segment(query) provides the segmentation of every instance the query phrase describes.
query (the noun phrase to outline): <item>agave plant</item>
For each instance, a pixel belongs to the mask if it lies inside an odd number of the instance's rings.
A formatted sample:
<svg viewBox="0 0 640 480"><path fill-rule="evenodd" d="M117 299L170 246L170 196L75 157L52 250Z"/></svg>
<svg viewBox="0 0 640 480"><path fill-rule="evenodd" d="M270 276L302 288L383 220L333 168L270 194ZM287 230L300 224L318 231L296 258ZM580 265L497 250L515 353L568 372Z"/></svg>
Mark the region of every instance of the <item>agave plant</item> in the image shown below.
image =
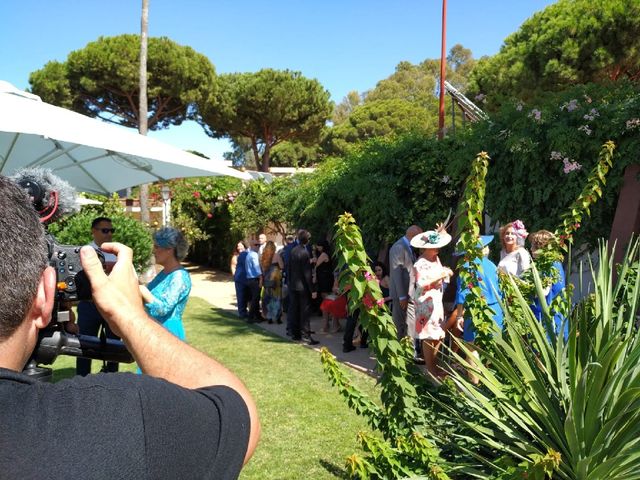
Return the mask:
<svg viewBox="0 0 640 480"><path fill-rule="evenodd" d="M481 352L482 362L468 367L480 380L478 387L469 382L463 374L452 371L451 377L468 406L483 417L483 422L469 422L462 413L449 408L449 412L474 433L474 440L485 448L476 451L475 457L486 466L475 473L485 479L489 470L495 478L550 478L587 480L640 479L640 333L637 322L640 281L638 253L639 243L637 239L631 242L621 265L614 267L612 256L606 243L600 244L597 268L590 264L593 291L572 309L567 296L560 300L570 325L568 338L553 328L553 313L545 302L540 277L535 270L533 276L543 310L542 322L538 321L528 308L529 302L513 284L516 306L504 305L506 329L503 335L495 337L493 348ZM509 327L513 307L524 315L518 320L524 324L529 334L523 335Z"/></svg>

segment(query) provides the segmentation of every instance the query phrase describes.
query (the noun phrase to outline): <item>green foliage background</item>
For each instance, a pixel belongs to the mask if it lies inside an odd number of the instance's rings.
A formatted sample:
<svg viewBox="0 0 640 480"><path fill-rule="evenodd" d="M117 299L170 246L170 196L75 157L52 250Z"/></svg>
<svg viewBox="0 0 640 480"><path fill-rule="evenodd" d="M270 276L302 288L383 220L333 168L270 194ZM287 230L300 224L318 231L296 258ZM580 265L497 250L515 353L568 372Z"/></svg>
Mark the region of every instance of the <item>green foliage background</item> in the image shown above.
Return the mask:
<svg viewBox="0 0 640 480"><path fill-rule="evenodd" d="M529 101L543 92L560 91L575 85L608 80L632 79L637 81L640 77L640 50L638 46L638 32L640 28L640 4L635 0L560 0L525 21L517 31L505 39L499 54L481 59L470 76L469 86L470 98L480 93L488 95L488 106L493 108L502 101L515 98Z"/></svg>
<svg viewBox="0 0 640 480"><path fill-rule="evenodd" d="M83 48L70 52L65 62L50 61L41 69L31 73L29 80L32 91L46 101L94 117L98 116L104 120L134 128L138 128L140 36L131 34L108 37L100 37ZM148 130L155 130L181 124L185 119L192 118L195 111L193 107L196 102L202 102L215 88L215 70L208 58L189 47L180 45L166 37L149 37L148 42Z"/></svg>
<svg viewBox="0 0 640 480"><path fill-rule="evenodd" d="M48 230L56 239L59 243L69 245L86 245L93 240L91 233L91 224L94 218L104 216L112 219L112 223L116 231L113 236L114 241L125 244L133 249L133 263L138 273L143 273L149 265L151 257L153 243L149 229L137 220L126 215L123 210L116 194L110 198L94 195L90 197L103 201L103 205L92 205L84 206L81 211L71 216L63 218L49 226Z"/></svg>
<svg viewBox="0 0 640 480"><path fill-rule="evenodd" d="M229 266L229 261L232 251L236 244L242 237L242 233L232 227L231 222L230 207L241 187L240 180L229 177L220 176L216 177L197 177L181 179L175 179L167 182L171 192L171 225L183 231L191 247L189 257L192 261L227 270ZM150 190L150 197L155 198L160 198L160 185L154 185Z"/></svg>
<svg viewBox="0 0 640 480"><path fill-rule="evenodd" d="M445 218L450 208L455 211L471 162L478 152L486 150L490 158L485 209L493 222L505 223L518 218L523 220L530 231L554 228L560 221L560 216L578 195L598 157L601 145L610 139L617 145L603 197L590 211L590 219L574 234L575 245L595 246L596 238L609 235L625 167L636 162L640 146L640 85L630 82L618 82L609 84L588 84L557 93L550 93L532 103L509 103L502 106L489 120L458 129L455 136L450 136L439 142L431 136L411 134L394 139L377 139L355 146L344 156L329 158L312 174L299 174L290 179L277 179L272 186L256 184L244 187L232 209L234 225L244 231L260 231L267 221L286 221L290 229L308 228L316 238L329 236L336 217L346 211L351 212L360 225L366 248L370 252L398 238L412 222L429 229ZM582 168L564 173L564 158Z"/></svg>

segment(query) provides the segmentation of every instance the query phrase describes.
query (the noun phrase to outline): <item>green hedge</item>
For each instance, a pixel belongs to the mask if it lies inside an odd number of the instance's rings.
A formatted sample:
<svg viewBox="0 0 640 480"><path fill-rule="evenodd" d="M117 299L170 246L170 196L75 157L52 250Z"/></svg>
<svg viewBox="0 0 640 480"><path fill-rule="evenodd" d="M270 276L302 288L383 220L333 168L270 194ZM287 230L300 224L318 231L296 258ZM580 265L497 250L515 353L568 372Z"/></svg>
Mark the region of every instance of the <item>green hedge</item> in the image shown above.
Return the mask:
<svg viewBox="0 0 640 480"><path fill-rule="evenodd" d="M153 244L150 231L140 222L124 214L116 197L109 199L102 197L100 201L104 201L103 205L94 205L85 207L78 213L63 219L49 226L49 232L53 234L59 243L70 245L84 245L92 242L91 225L94 218L101 216L105 216L111 219L116 232L113 236L114 241L125 244L133 249L133 262L136 269L139 273L145 272L151 258Z"/></svg>

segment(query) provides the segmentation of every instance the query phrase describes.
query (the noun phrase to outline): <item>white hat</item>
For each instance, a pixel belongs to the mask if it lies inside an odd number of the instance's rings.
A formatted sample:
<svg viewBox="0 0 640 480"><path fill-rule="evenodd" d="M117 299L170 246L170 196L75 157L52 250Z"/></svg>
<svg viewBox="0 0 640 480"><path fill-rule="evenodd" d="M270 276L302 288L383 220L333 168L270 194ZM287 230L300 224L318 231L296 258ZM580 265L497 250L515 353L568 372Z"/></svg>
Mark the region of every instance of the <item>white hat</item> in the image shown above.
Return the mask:
<svg viewBox="0 0 640 480"><path fill-rule="evenodd" d="M418 248L431 248L436 249L444 247L451 242L452 238L447 232L439 232L432 230L427 231L414 236L410 242L411 246Z"/></svg>

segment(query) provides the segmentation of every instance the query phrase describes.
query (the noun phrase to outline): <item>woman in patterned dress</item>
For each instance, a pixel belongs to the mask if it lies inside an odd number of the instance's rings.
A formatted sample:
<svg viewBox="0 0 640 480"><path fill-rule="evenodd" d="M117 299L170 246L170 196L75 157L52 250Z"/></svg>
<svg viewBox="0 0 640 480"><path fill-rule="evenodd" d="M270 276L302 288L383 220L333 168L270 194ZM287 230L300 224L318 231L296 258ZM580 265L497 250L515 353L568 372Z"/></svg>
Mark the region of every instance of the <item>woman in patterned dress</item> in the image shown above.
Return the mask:
<svg viewBox="0 0 640 480"><path fill-rule="evenodd" d="M415 308L415 332L410 333L421 342L427 373L437 379L441 378L446 374L437 364L437 356L441 341L445 336L445 319L442 298L445 284L453 274L451 270L441 264L438 255L440 248L451 242L451 236L444 231L430 230L415 236L411 241L411 246L421 249L421 255L414 264L410 278L410 295Z"/></svg>

